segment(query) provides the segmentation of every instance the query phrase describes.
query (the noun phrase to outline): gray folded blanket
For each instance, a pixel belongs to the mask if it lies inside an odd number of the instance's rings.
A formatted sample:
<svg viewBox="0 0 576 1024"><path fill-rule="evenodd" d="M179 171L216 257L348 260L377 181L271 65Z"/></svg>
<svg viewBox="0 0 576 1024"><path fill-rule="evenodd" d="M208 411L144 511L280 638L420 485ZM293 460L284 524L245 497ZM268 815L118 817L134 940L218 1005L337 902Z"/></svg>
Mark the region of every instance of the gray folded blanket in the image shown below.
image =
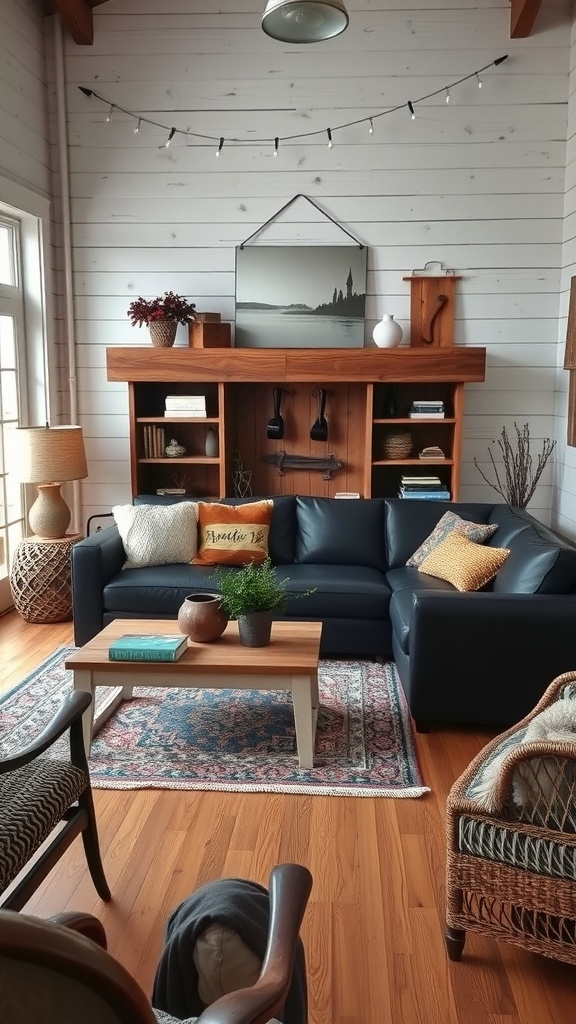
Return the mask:
<svg viewBox="0 0 576 1024"><path fill-rule="evenodd" d="M156 973L152 997L152 1006L180 1019L198 1016L205 1007L198 994L198 975L193 958L193 951L196 940L210 924L224 925L237 933L249 949L262 960L265 954L270 914L269 895L267 889L257 883L241 879L221 879L207 884L190 895L175 909L168 921L165 946ZM305 960L303 944L299 939L292 981L281 1020L286 1024L307 1024L307 993Z"/></svg>

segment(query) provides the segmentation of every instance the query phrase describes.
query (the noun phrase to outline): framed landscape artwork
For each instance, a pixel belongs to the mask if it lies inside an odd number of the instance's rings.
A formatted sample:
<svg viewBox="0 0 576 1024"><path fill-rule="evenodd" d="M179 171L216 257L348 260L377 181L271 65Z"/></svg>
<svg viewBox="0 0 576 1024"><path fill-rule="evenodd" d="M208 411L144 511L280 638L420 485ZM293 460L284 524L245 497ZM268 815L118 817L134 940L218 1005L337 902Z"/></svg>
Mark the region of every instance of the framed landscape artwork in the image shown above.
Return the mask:
<svg viewBox="0 0 576 1024"><path fill-rule="evenodd" d="M236 249L236 347L302 348L364 347L367 247L347 246L255 246Z"/></svg>

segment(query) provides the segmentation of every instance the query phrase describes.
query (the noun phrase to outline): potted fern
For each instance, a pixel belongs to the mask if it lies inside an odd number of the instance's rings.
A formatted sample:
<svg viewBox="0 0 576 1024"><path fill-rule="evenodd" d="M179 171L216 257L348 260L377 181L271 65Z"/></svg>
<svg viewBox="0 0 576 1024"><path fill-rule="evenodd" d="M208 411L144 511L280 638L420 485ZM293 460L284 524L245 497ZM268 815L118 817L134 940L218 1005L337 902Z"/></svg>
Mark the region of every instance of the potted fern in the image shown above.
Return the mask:
<svg viewBox="0 0 576 1024"><path fill-rule="evenodd" d="M231 619L237 619L240 642L245 646L252 647L266 646L270 642L271 630L274 612L283 611L286 603L288 579L280 579L270 557L261 563L251 562L238 569L216 569L221 606ZM302 593L290 597L304 597L315 591L308 590Z"/></svg>

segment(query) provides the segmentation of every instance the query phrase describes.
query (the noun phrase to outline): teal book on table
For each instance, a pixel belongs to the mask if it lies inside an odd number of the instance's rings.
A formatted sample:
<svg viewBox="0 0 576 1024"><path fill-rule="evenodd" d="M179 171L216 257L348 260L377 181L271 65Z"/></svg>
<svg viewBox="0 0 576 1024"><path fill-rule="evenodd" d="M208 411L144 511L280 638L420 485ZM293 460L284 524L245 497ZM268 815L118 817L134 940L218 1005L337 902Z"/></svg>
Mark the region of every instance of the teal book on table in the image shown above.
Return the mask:
<svg viewBox="0 0 576 1024"><path fill-rule="evenodd" d="M188 639L187 635L141 634L123 634L109 646L109 656L110 660L137 661L173 662L180 658L187 648Z"/></svg>

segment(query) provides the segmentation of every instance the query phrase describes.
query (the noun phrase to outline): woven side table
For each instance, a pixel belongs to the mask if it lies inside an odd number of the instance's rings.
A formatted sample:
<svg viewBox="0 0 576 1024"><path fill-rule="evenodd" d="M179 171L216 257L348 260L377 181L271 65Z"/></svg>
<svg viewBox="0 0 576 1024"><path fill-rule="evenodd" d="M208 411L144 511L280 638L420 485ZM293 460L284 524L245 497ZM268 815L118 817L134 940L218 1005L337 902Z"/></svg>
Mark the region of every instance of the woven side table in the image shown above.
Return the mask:
<svg viewBox="0 0 576 1024"><path fill-rule="evenodd" d="M15 552L10 575L10 586L15 607L26 621L34 623L49 623L70 620L72 615L71 566L71 549L83 537L79 534L70 534L60 539L30 537L20 542Z"/></svg>

